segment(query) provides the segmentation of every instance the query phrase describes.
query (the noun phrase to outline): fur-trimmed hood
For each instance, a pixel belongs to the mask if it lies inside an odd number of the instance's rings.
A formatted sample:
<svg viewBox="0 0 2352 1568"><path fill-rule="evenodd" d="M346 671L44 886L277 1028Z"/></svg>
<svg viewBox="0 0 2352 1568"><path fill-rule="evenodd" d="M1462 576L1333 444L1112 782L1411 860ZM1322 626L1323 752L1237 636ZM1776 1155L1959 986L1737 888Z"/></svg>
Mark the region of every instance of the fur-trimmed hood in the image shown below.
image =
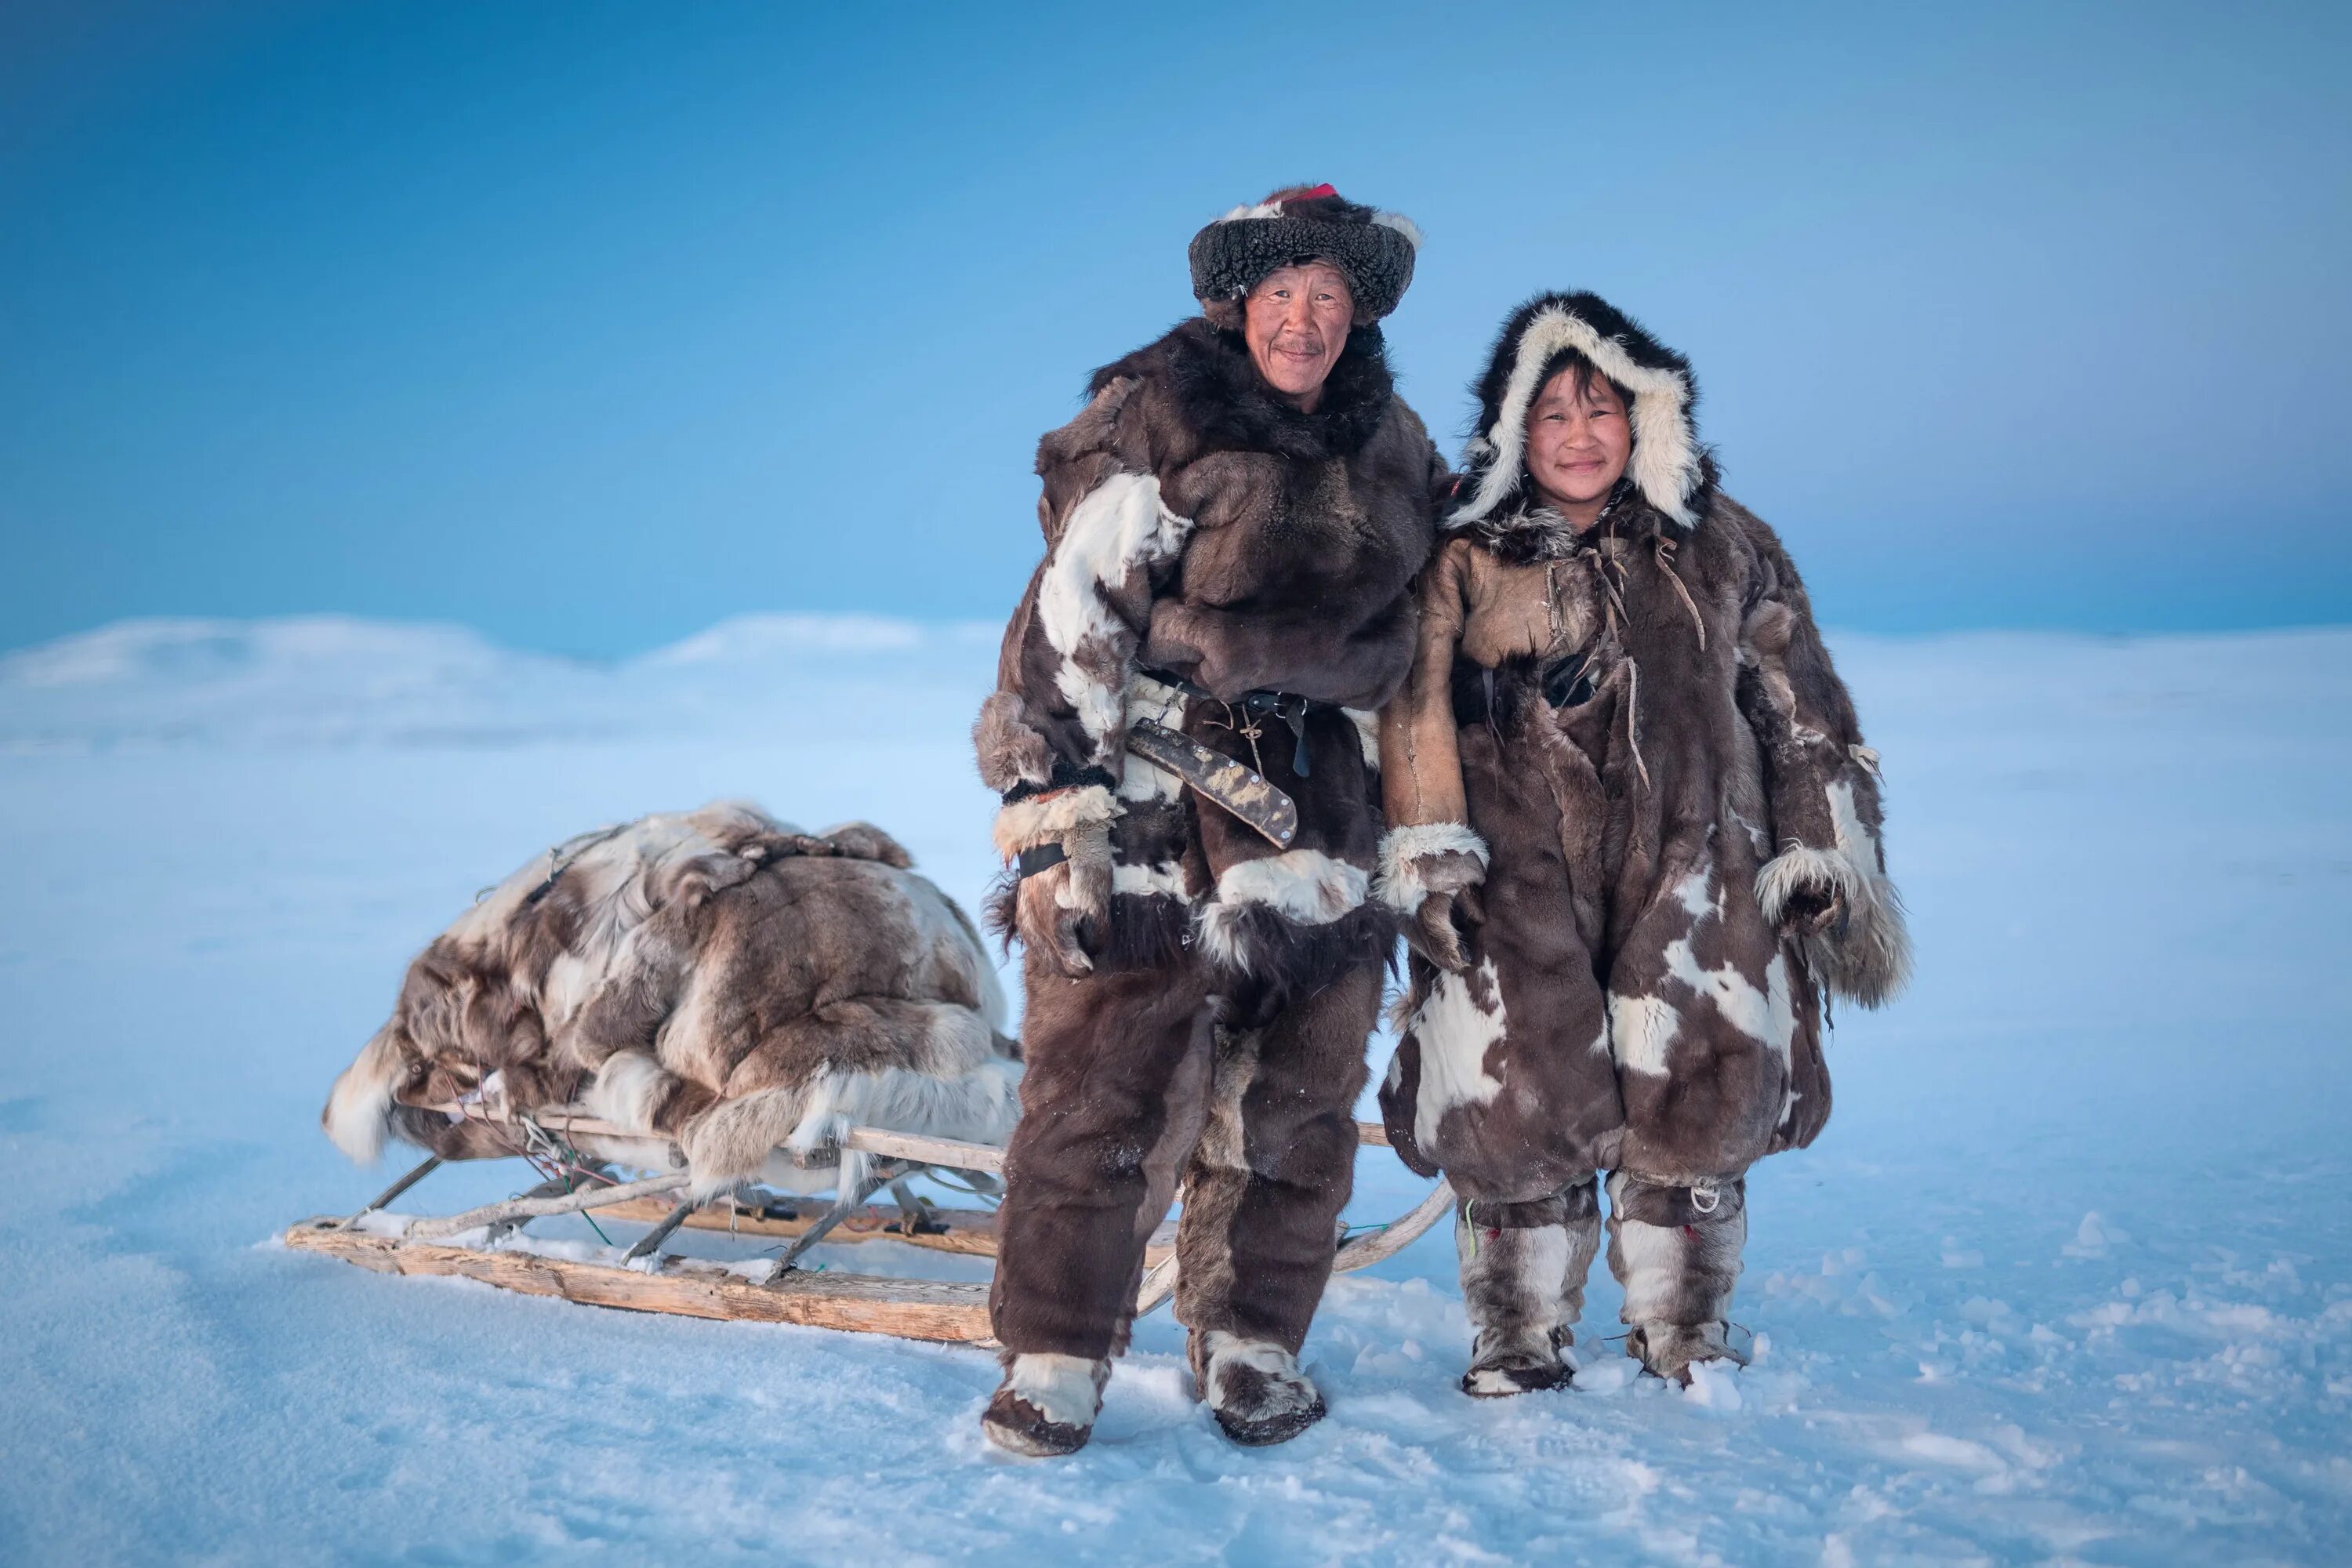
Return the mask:
<svg viewBox="0 0 2352 1568"><path fill-rule="evenodd" d="M1580 352L1602 374L1632 395L1633 449L1624 483L1674 528L1691 531L1706 513L1715 469L1698 437L1694 415L1698 392L1687 360L1595 294L1581 291L1542 294L1522 304L1506 321L1475 390L1480 404L1477 427L1466 447L1465 474L1448 525L1457 531L1477 525L1498 543L1509 533L1566 527L1531 495L1525 460L1528 416L1536 396L1566 352Z"/></svg>

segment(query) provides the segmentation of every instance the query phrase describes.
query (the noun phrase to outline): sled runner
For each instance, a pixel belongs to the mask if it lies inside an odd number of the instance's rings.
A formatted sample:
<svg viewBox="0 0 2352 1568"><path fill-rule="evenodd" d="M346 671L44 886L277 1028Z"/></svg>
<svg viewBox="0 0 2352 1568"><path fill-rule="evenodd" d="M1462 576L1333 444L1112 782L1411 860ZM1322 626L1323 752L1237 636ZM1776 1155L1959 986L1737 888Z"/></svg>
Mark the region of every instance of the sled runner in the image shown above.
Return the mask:
<svg viewBox="0 0 2352 1568"><path fill-rule="evenodd" d="M996 1186L1004 1153L996 1146L856 1125L828 1149L778 1154L817 1176L831 1167L837 1182L832 1202L744 1185L711 1203L680 1199L690 1175L679 1169L633 1181L572 1152L572 1139L631 1138L630 1131L569 1110L526 1115L478 1102L435 1107L451 1118L506 1128L560 1173L523 1195L441 1218L394 1215L385 1209L444 1163L432 1155L352 1215L305 1218L283 1235L289 1247L327 1254L382 1273L457 1275L516 1291L601 1306L712 1319L784 1322L939 1342L992 1345L986 1284L857 1274L801 1265L810 1247L890 1240L933 1251L993 1258L996 1216L989 1210L935 1207L906 1184L917 1175L943 1174L983 1191ZM528 1249L515 1241L531 1220L571 1212L651 1226L626 1251L593 1260ZM1336 1243L1338 1273L1360 1269L1388 1258L1427 1231L1454 1203L1443 1180L1428 1196L1398 1220ZM781 1251L730 1263L667 1253L661 1247L679 1228L728 1232ZM1172 1225L1162 1225L1149 1247L1137 1311L1148 1312L1173 1296L1177 1273ZM1378 1124L1358 1123L1360 1142L1386 1145ZM887 1188L897 1204L869 1201Z"/></svg>

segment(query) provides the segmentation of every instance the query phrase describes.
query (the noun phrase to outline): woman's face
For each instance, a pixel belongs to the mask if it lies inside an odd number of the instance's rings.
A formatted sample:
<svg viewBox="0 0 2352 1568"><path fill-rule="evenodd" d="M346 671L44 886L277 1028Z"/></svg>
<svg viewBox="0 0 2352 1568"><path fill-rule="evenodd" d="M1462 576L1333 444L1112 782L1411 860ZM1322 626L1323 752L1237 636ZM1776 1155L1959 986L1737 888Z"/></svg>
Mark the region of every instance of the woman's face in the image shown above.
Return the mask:
<svg viewBox="0 0 2352 1568"><path fill-rule="evenodd" d="M1616 387L1604 375L1591 374L1581 395L1578 392L1573 366L1554 374L1540 392L1530 410L1527 447L1528 473L1542 499L1572 522L1587 525L1597 519L1615 484L1625 473L1633 441L1627 408Z"/></svg>

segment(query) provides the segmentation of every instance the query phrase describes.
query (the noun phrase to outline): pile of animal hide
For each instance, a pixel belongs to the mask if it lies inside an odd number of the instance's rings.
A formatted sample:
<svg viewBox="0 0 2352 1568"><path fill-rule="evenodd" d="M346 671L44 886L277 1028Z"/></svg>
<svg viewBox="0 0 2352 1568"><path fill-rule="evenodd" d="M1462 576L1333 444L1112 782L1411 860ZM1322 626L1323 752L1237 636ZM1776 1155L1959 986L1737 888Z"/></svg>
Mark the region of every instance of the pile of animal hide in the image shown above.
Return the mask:
<svg viewBox="0 0 2352 1568"><path fill-rule="evenodd" d="M643 1167L688 1166L697 1194L714 1194L752 1176L798 1185L773 1149L816 1150L854 1123L1002 1144L1017 1113L1018 1045L1003 1036L1003 997L973 924L884 832L860 823L810 836L743 804L720 804L590 833L534 858L482 897L411 963L392 1016L338 1079L321 1119L330 1137L356 1161L373 1161L389 1135L455 1159L517 1153L516 1128L439 1108L498 1098L519 1111L574 1105L633 1136L572 1140L583 1153Z"/></svg>

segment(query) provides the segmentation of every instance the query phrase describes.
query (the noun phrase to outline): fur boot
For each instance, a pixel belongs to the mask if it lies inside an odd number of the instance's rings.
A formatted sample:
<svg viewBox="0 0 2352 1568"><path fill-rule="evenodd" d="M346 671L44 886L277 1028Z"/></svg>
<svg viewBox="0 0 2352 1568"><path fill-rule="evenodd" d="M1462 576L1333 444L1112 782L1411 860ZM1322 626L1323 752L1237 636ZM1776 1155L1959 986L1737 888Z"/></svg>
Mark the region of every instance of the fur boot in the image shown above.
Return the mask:
<svg viewBox="0 0 2352 1568"><path fill-rule="evenodd" d="M1665 1187L1620 1171L1610 1178L1609 1262L1626 1295L1621 1319L1629 1328L1625 1349L1651 1373L1689 1386L1694 1361L1727 1360L1745 1363L1727 1344L1727 1311L1738 1272L1747 1232L1743 1180L1714 1186Z"/></svg>
<svg viewBox="0 0 2352 1568"><path fill-rule="evenodd" d="M1267 1446L1291 1439L1328 1414L1325 1401L1290 1352L1275 1343L1213 1330L1193 1334L1189 1350L1199 1394L1230 1440L1245 1447Z"/></svg>
<svg viewBox="0 0 2352 1568"><path fill-rule="evenodd" d="M1586 1277L1600 1246L1601 1222L1591 1182L1568 1191L1570 1213L1563 1222L1515 1226L1491 1225L1486 1213L1457 1215L1455 1233L1465 1310L1475 1331L1472 1362L1461 1383L1465 1393L1476 1397L1498 1397L1562 1386L1575 1368L1564 1352L1574 1342L1573 1325L1581 1313Z"/></svg>
<svg viewBox="0 0 2352 1568"><path fill-rule="evenodd" d="M1057 1457L1076 1452L1088 1441L1110 1372L1110 1361L1056 1354L1031 1353L1011 1356L1004 1379L982 1416L982 1430L991 1441L1010 1452L1030 1458Z"/></svg>

